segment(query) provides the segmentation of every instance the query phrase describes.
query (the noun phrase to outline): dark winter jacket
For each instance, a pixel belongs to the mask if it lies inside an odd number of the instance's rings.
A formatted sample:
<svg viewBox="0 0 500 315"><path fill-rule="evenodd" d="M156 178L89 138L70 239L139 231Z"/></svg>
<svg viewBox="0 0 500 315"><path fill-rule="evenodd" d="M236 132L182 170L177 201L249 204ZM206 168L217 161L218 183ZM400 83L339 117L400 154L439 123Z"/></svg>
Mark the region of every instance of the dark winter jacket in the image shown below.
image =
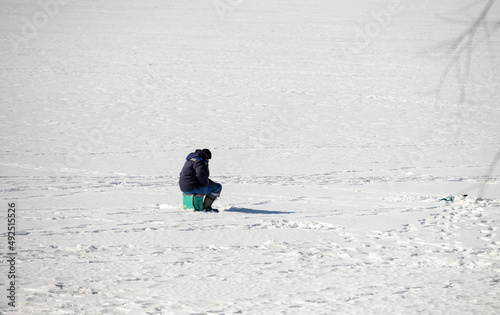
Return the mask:
<svg viewBox="0 0 500 315"><path fill-rule="evenodd" d="M188 192L193 190L199 187L209 184L209 175L208 158L202 150L196 150L195 152L191 153L186 157L186 161L180 174L179 183L180 189L184 192Z"/></svg>

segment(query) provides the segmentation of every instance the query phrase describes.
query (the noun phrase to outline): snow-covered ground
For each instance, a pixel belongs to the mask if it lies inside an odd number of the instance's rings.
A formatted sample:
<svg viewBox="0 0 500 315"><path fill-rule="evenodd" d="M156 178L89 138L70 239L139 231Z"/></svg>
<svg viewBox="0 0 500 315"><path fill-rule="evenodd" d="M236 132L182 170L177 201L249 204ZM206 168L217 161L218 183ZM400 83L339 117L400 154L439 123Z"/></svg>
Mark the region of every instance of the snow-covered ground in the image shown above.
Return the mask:
<svg viewBox="0 0 500 315"><path fill-rule="evenodd" d="M0 254L0 314L49 314L497 314L500 307L500 107L500 40L499 36L500 4L494 1L452 0L395 1L391 0L182 0L59 0L0 0L0 172ZM214 204L222 211L218 214L183 211L177 179L187 153L204 147L212 149L211 178L223 184L222 198ZM9 264L8 204L16 203L15 265ZM12 270L14 266L15 290L8 289ZM15 308L9 304L14 291Z"/></svg>

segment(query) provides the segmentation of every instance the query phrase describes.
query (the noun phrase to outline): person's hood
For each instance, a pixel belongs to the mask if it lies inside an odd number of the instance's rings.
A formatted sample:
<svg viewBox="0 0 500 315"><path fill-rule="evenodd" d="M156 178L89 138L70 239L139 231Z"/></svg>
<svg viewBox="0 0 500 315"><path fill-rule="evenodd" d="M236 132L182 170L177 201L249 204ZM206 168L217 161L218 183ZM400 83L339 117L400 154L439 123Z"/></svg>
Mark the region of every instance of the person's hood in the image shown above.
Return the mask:
<svg viewBox="0 0 500 315"><path fill-rule="evenodd" d="M201 158L207 162L208 162L208 158L206 154L200 149L198 149L191 153L186 157L186 160L189 160L193 158Z"/></svg>

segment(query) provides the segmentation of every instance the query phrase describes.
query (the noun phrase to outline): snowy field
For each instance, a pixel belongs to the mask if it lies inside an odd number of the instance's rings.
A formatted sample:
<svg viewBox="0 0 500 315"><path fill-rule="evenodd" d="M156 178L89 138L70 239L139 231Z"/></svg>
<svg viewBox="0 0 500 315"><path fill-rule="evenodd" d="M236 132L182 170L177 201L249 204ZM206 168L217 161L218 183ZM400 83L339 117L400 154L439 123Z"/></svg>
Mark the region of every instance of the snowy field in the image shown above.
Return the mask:
<svg viewBox="0 0 500 315"><path fill-rule="evenodd" d="M0 0L0 177L0 314L498 314L500 307L500 37L500 4L493 0L205 0L39 0ZM184 211L177 180L186 155L199 147L212 149L211 178L223 185L222 197L214 204L219 214Z"/></svg>

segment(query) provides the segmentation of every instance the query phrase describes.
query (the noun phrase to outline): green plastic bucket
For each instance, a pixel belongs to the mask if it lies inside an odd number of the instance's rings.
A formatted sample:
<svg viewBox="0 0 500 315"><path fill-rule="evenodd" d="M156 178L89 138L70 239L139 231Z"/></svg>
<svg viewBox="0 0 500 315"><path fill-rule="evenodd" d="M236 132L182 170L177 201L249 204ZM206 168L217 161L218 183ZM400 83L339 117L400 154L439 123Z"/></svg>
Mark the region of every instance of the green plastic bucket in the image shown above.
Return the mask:
<svg viewBox="0 0 500 315"><path fill-rule="evenodd" d="M183 209L186 210L190 210L199 211L203 210L203 201L204 195L200 195L196 194L195 195L189 194L183 194Z"/></svg>

